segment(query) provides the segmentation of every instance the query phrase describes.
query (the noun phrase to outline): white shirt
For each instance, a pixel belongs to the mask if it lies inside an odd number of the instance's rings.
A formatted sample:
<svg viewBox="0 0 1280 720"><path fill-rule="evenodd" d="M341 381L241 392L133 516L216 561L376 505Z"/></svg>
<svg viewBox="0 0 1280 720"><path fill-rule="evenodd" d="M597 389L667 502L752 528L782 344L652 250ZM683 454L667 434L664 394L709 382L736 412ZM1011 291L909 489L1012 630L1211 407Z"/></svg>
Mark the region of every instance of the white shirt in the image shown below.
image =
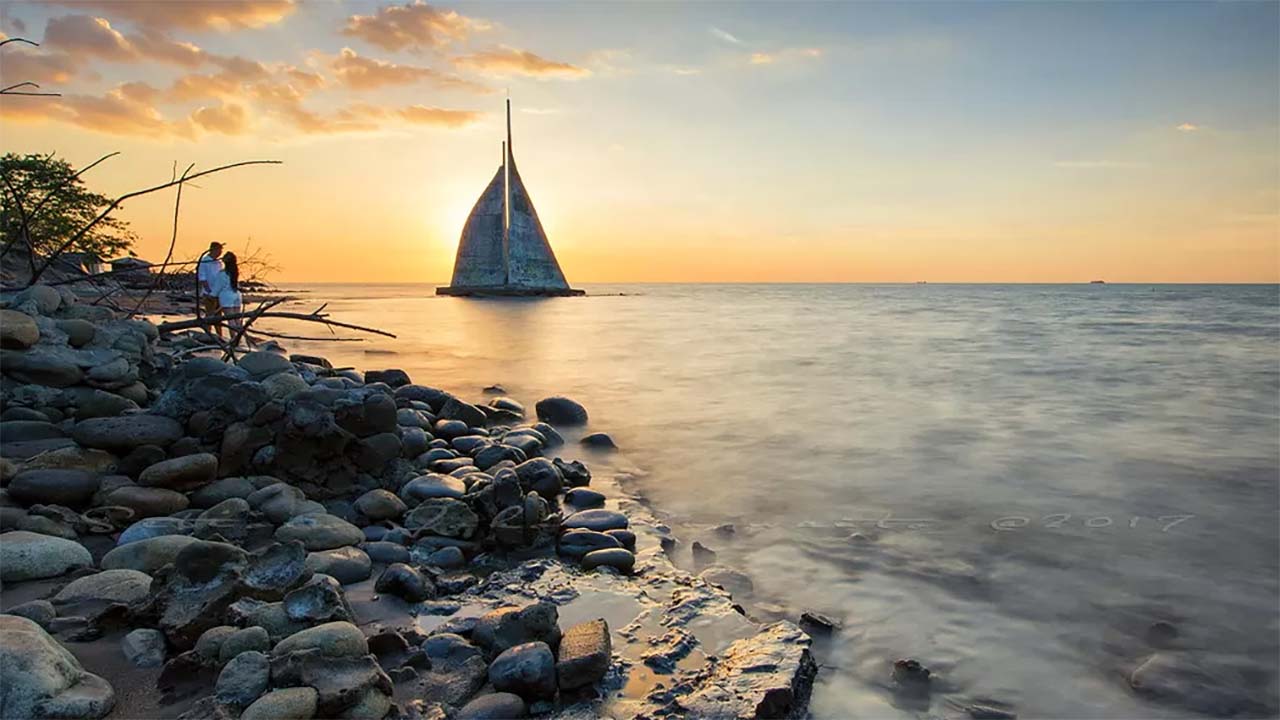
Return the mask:
<svg viewBox="0 0 1280 720"><path fill-rule="evenodd" d="M218 274L223 274L223 267L221 261L206 254L199 260L197 274L202 294L206 286L213 290L208 294L217 295L216 283Z"/></svg>
<svg viewBox="0 0 1280 720"><path fill-rule="evenodd" d="M222 267L220 261L216 261L218 266L218 271L209 279L210 291L209 295L217 298L220 306L225 309L242 305L242 296L239 291L231 287L229 276Z"/></svg>

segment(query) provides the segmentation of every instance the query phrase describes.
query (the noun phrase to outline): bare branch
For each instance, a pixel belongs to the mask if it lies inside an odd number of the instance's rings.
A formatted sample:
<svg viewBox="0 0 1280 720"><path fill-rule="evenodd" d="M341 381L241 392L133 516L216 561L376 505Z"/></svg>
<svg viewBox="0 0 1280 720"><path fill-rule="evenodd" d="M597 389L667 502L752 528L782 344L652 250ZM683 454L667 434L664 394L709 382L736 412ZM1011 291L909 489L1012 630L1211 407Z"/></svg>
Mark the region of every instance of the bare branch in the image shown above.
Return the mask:
<svg viewBox="0 0 1280 720"><path fill-rule="evenodd" d="M260 317L266 317L297 320L320 323L328 326L349 329L378 335L391 338L397 338L394 334L376 329L332 320L325 316L287 312L263 312ZM214 318L209 317L181 321L161 323L158 328L161 333L169 333L181 330L201 328L206 329L214 323ZM255 312L243 312L216 316L217 320L222 321L234 319L254 317Z"/></svg>
<svg viewBox="0 0 1280 720"><path fill-rule="evenodd" d="M16 37L0 40L0 47L12 42L22 42L39 48L39 43L30 40L25 38Z"/></svg>
<svg viewBox="0 0 1280 720"><path fill-rule="evenodd" d="M132 317L137 314L163 279L165 274L165 269L172 258L176 243L178 231L180 206L184 181L194 166L192 162L178 179L173 218L173 227L170 244L160 271L155 277L151 285L139 300L132 311L127 316Z"/></svg>

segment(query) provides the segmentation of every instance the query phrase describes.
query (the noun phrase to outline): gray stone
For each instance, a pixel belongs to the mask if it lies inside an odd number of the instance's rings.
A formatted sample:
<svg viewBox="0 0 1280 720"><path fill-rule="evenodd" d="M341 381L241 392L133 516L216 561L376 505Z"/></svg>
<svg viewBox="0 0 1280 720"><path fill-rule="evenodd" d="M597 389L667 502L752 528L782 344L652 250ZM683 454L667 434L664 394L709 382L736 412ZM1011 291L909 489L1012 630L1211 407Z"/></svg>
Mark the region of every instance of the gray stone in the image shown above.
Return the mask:
<svg viewBox="0 0 1280 720"><path fill-rule="evenodd" d="M288 358L272 352L258 351L247 353L238 361L237 366L246 371L254 380L261 380L277 373L293 371L293 367Z"/></svg>
<svg viewBox="0 0 1280 720"><path fill-rule="evenodd" d="M237 707L246 707L267 691L270 677L270 663L266 654L256 651L247 651L232 658L223 668L218 677L215 688L215 696L219 702Z"/></svg>
<svg viewBox="0 0 1280 720"><path fill-rule="evenodd" d="M283 605L286 614L291 620L314 623L344 620L349 621L354 617L337 580L325 575L315 575L300 587L291 591L284 596Z"/></svg>
<svg viewBox="0 0 1280 720"><path fill-rule="evenodd" d="M460 479L440 474L432 473L415 478L404 485L399 492L400 496L411 505L417 505L424 500L435 498L447 498L460 499L466 494L466 484Z"/></svg>
<svg viewBox="0 0 1280 720"><path fill-rule="evenodd" d="M10 420L0 422L0 436L7 442L17 442L66 437L66 433L56 425L46 420Z"/></svg>
<svg viewBox="0 0 1280 720"><path fill-rule="evenodd" d="M254 492L246 498L252 508L262 513L273 523L280 524L300 514L306 509L307 499L304 493L299 489L285 483L275 483Z"/></svg>
<svg viewBox="0 0 1280 720"><path fill-rule="evenodd" d="M299 376L290 372L280 372L264 379L261 384L269 397L276 399L286 399L298 392L306 391L310 386Z"/></svg>
<svg viewBox="0 0 1280 720"><path fill-rule="evenodd" d="M409 549L398 543L383 541L366 542L361 547L373 562L384 564L399 563L409 563L410 555Z"/></svg>
<svg viewBox="0 0 1280 720"><path fill-rule="evenodd" d="M10 607L5 613L26 618L47 629L52 621L56 618L57 614L53 604L47 600L34 600Z"/></svg>
<svg viewBox="0 0 1280 720"><path fill-rule="evenodd" d="M299 651L316 650L327 656L363 656L369 652L367 640L359 628L350 622L338 621L323 624L295 633L278 642L271 651L273 656L280 656Z"/></svg>
<svg viewBox="0 0 1280 720"><path fill-rule="evenodd" d="M126 452L143 445L167 446L183 436L183 428L178 422L170 418L157 415L136 414L116 417L93 418L77 423L71 433L76 442L83 446L101 449Z"/></svg>
<svg viewBox="0 0 1280 720"><path fill-rule="evenodd" d="M217 480L212 483L192 492L189 497L191 506L198 508L210 508L225 500L232 498L248 499L258 488L253 479L249 477L228 477Z"/></svg>
<svg viewBox="0 0 1280 720"><path fill-rule="evenodd" d="M581 559L583 569L592 569L605 566L615 568L625 573L629 573L633 569L635 562L635 554L625 549L619 548L595 550L587 553Z"/></svg>
<svg viewBox="0 0 1280 720"><path fill-rule="evenodd" d="M237 630L223 638L219 644L217 656L220 663L225 663L244 652L253 651L265 653L271 649L271 645L268 633L263 627L254 626Z"/></svg>
<svg viewBox="0 0 1280 720"><path fill-rule="evenodd" d="M308 581L312 574L306 567L307 552L301 542L293 541L284 543L275 543L251 557L249 566L244 575L245 586L253 592L256 597L270 599L282 598L284 594Z"/></svg>
<svg viewBox="0 0 1280 720"><path fill-rule="evenodd" d="M74 541L25 531L12 531L0 535L0 581L15 582L60 576L76 568L93 566L92 556L85 547Z"/></svg>
<svg viewBox="0 0 1280 720"><path fill-rule="evenodd" d="M54 596L53 601L59 604L65 604L83 602L116 602L128 604L144 599L149 595L152 582L151 576L139 571L127 569L116 569L103 571L74 580Z"/></svg>
<svg viewBox="0 0 1280 720"><path fill-rule="evenodd" d="M92 342L97 331L95 326L90 321L74 318L57 320L56 324L59 330L68 335L68 343L74 347L81 347Z"/></svg>
<svg viewBox="0 0 1280 720"><path fill-rule="evenodd" d="M435 596L436 589L431 581L418 570L406 564L400 563L395 563L386 568L375 583L375 592L394 595L412 603L430 599Z"/></svg>
<svg viewBox="0 0 1280 720"><path fill-rule="evenodd" d="M163 488L147 487L128 485L113 490L102 496L103 504L122 506L134 510L134 518L151 518L170 515L186 509L189 504L188 497L180 492Z"/></svg>
<svg viewBox="0 0 1280 720"><path fill-rule="evenodd" d="M572 558L580 558L593 551L614 548L622 548L622 544L615 538L607 534L589 530L571 530L561 535L559 543L559 553Z"/></svg>
<svg viewBox="0 0 1280 720"><path fill-rule="evenodd" d="M445 569L456 569L466 566L466 559L464 554L460 548L454 547L446 547L438 550L433 553L426 558L426 564Z"/></svg>
<svg viewBox="0 0 1280 720"><path fill-rule="evenodd" d="M406 528L418 529L431 534L449 537L467 539L473 536L478 526L479 519L466 503L460 500L448 498L432 498L424 501L405 516L404 523Z"/></svg>
<svg viewBox="0 0 1280 720"><path fill-rule="evenodd" d="M172 563L183 548L200 541L192 537L183 535L164 535L130 542L114 548L103 557L100 565L105 569L131 569L154 575L163 566Z"/></svg>
<svg viewBox="0 0 1280 720"><path fill-rule="evenodd" d="M536 493L549 501L554 501L561 492L563 484L559 471L552 462L544 458L534 458L516 466L515 470L521 485L526 491Z"/></svg>
<svg viewBox="0 0 1280 720"><path fill-rule="evenodd" d="M628 529L613 529L605 531L605 534L618 540L624 548L635 552L636 548L636 536L634 532Z"/></svg>
<svg viewBox="0 0 1280 720"><path fill-rule="evenodd" d="M564 690L574 689L596 683L604 677L610 665L612 648L609 627L604 619L596 619L570 627L564 632L559 646L556 667L556 676L559 687Z"/></svg>
<svg viewBox="0 0 1280 720"><path fill-rule="evenodd" d="M0 350L0 366L5 374L21 382L50 387L61 388L75 385L84 379L84 372L67 353L74 352L63 348L63 353L44 349L35 349L24 351Z"/></svg>
<svg viewBox="0 0 1280 720"><path fill-rule="evenodd" d="M626 529L629 524L626 516L619 512L600 509L591 509L577 512L569 516L563 521L562 526L565 530L574 529L586 529L601 532L613 529Z"/></svg>
<svg viewBox="0 0 1280 720"><path fill-rule="evenodd" d="M137 667L158 667L164 664L166 656L166 645L164 635L160 631L152 629L136 629L127 634L122 641L122 651L126 659Z"/></svg>
<svg viewBox="0 0 1280 720"><path fill-rule="evenodd" d="M565 495L565 502L573 506L578 509L591 509L603 507L606 498L603 494L596 491L581 487L577 487L569 490Z"/></svg>
<svg viewBox="0 0 1280 720"><path fill-rule="evenodd" d="M203 632L198 638L194 646L194 651L205 663L214 664L218 662L221 655L221 648L225 641L237 632L237 627L223 625L213 627Z"/></svg>
<svg viewBox="0 0 1280 720"><path fill-rule="evenodd" d="M292 540L298 540L310 551L328 550L351 545L357 545L363 541L364 535L357 527L333 515L304 515L295 517L289 520L276 531L275 538L279 541L286 542Z"/></svg>
<svg viewBox="0 0 1280 720"><path fill-rule="evenodd" d="M38 342L40 337L39 329L35 321L29 316L23 313L6 309L0 309L0 348L22 350L30 347Z"/></svg>
<svg viewBox="0 0 1280 720"><path fill-rule="evenodd" d="M55 287L42 284L36 284L24 289L13 297L13 305L18 306L29 304L32 310L42 315L48 316L56 312L63 302L62 296Z"/></svg>
<svg viewBox="0 0 1280 720"><path fill-rule="evenodd" d="M459 420L471 427L483 427L488 420L486 414L478 408L455 397L450 397L441 407L437 414L441 418Z"/></svg>
<svg viewBox="0 0 1280 720"><path fill-rule="evenodd" d="M539 602L522 608L513 606L502 607L483 615L476 621L472 634L472 641L487 652L490 656L494 656L511 647L524 643L540 641L552 646L558 644L561 634L558 625L558 612L555 605L547 602Z"/></svg>
<svg viewBox="0 0 1280 720"><path fill-rule="evenodd" d="M585 425L588 421L588 413L582 405L568 398L562 397L549 397L536 402L535 411L540 421L559 426L574 426Z"/></svg>
<svg viewBox="0 0 1280 720"><path fill-rule="evenodd" d="M792 717L804 712L817 668L809 650L810 638L791 622L781 621L763 629L759 634L734 642L721 655L721 660L694 692L679 702L688 715L698 717L745 717L778 718Z"/></svg>
<svg viewBox="0 0 1280 720"><path fill-rule="evenodd" d="M528 700L553 699L556 693L556 661L549 646L543 642L531 642L513 646L500 653L490 666L488 673L489 680L498 691L514 693Z"/></svg>
<svg viewBox="0 0 1280 720"><path fill-rule="evenodd" d="M240 720L309 720L315 716L318 697L317 691L310 687L295 687L275 690L264 695L247 707L240 716Z"/></svg>
<svg viewBox="0 0 1280 720"><path fill-rule="evenodd" d="M89 473L78 470L41 469L19 472L10 482L7 491L12 498L26 504L54 504L75 507L82 507L87 504L99 488L99 478Z"/></svg>
<svg viewBox="0 0 1280 720"><path fill-rule="evenodd" d="M343 585L355 583L368 579L371 574L371 558L363 551L354 547L344 547L331 550L312 552L306 558L306 569L311 572L328 575L336 579Z"/></svg>
<svg viewBox="0 0 1280 720"><path fill-rule="evenodd" d="M4 677L4 688L0 698L0 717L24 720L28 718L80 718L94 720L105 716L114 708L115 692L105 680L84 670L77 659L33 621L13 615L0 615L0 677Z"/></svg>
<svg viewBox="0 0 1280 720"><path fill-rule="evenodd" d="M460 709L454 720L509 720L527 717L528 708L524 700L518 695L511 693L500 692L483 695L472 700Z"/></svg>
<svg viewBox="0 0 1280 720"><path fill-rule="evenodd" d="M160 487L182 491L190 491L214 481L218 468L218 456L208 453L197 453L160 462L145 469L139 476L139 484L143 486Z"/></svg>
<svg viewBox="0 0 1280 720"><path fill-rule="evenodd" d="M121 546L148 539L165 536L189 536L194 526L193 521L176 517L152 517L144 519L132 524L122 532L117 540L117 545Z"/></svg>
<svg viewBox="0 0 1280 720"><path fill-rule="evenodd" d="M201 538L212 538L220 536L228 540L242 541L247 535L251 511L246 500L239 498L230 498L201 513L195 522L193 534Z"/></svg>
<svg viewBox="0 0 1280 720"><path fill-rule="evenodd" d="M374 521L398 519L408 508L399 497L389 491L382 489L376 489L367 492L360 496L354 503L354 508L367 518Z"/></svg>

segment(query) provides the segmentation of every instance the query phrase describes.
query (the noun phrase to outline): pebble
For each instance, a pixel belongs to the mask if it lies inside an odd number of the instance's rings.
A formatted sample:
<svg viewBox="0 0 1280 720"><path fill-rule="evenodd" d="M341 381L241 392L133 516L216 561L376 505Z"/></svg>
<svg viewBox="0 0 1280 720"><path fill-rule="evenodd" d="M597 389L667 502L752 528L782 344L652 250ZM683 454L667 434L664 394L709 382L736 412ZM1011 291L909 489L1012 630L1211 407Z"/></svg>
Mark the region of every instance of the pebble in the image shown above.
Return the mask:
<svg viewBox="0 0 1280 720"><path fill-rule="evenodd" d="M635 555L626 549L618 548L593 550L584 555L581 562L584 569L591 569L604 566L612 567L624 572L629 572L633 569L635 562Z"/></svg>
<svg viewBox="0 0 1280 720"><path fill-rule="evenodd" d="M291 518L276 530L274 539L284 542L295 540L301 541L306 549L310 551L328 550L349 545L359 545L364 539L364 535L357 527L333 515L321 514L319 515L304 515Z"/></svg>
<svg viewBox="0 0 1280 720"><path fill-rule="evenodd" d="M436 589L431 581L415 568L403 563L395 563L386 568L375 583L375 591L397 596L409 602L419 602L434 597Z"/></svg>
<svg viewBox="0 0 1280 720"><path fill-rule="evenodd" d="M279 641L270 652L274 656L280 656L303 650L316 649L324 655L333 657L362 656L369 652L367 639L360 629L350 622L336 621L299 631Z"/></svg>
<svg viewBox="0 0 1280 720"><path fill-rule="evenodd" d="M159 462L143 470L138 479L139 486L159 487L183 491L189 491L210 483L215 479L218 467L218 457L209 453L198 453Z"/></svg>
<svg viewBox="0 0 1280 720"><path fill-rule="evenodd" d="M513 693L527 700L553 699L557 691L555 658L549 646L544 642L537 641L514 646L501 652L489 667L488 674L489 680L498 691Z"/></svg>
<svg viewBox="0 0 1280 720"><path fill-rule="evenodd" d="M330 550L313 552L307 555L305 567L308 571L332 576L344 585L360 582L369 578L372 571L371 557L363 551L354 547L343 547Z"/></svg>
<svg viewBox="0 0 1280 720"><path fill-rule="evenodd" d="M626 516L619 512L600 509L591 509L577 512L565 518L562 524L562 529L587 529L601 532L613 529L626 529L629 524Z"/></svg>
<svg viewBox="0 0 1280 720"><path fill-rule="evenodd" d="M263 694L268 688L270 665L267 655L257 651L247 651L237 655L226 664L218 676L215 687L215 696L219 702L236 707L244 707L250 704Z"/></svg>
<svg viewBox="0 0 1280 720"><path fill-rule="evenodd" d="M136 414L114 417L93 418L76 423L71 432L73 439L82 446L124 452L143 445L167 446L183 436L183 428L178 422L170 418L157 415Z"/></svg>

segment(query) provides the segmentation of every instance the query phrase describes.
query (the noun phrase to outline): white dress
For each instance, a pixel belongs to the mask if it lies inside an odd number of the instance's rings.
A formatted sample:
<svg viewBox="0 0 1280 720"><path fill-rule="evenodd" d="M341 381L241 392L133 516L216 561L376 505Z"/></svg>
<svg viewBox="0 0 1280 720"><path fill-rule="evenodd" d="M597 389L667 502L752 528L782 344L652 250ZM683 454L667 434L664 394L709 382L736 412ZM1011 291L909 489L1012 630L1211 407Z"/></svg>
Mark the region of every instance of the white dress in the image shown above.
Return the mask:
<svg viewBox="0 0 1280 720"><path fill-rule="evenodd" d="M218 298L219 305L223 309L235 308L242 306L242 294L237 290L231 287L229 277L225 271L220 269L213 277L210 283L212 295Z"/></svg>

